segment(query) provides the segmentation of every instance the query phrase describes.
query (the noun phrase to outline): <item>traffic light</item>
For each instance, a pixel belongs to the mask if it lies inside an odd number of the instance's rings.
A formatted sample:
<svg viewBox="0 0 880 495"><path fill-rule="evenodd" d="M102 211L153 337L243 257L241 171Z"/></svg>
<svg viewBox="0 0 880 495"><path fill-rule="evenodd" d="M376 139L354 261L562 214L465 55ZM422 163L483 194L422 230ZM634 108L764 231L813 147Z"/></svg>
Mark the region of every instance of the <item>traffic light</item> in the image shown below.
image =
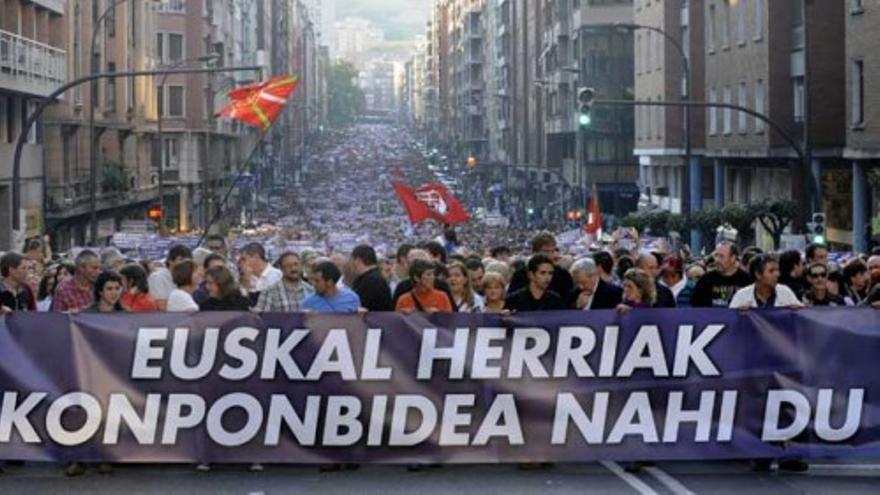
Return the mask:
<svg viewBox="0 0 880 495"><path fill-rule="evenodd" d="M161 221L162 217L162 210L160 206L156 205L152 206L148 209L147 215L150 220L157 221Z"/></svg>
<svg viewBox="0 0 880 495"><path fill-rule="evenodd" d="M585 130L591 126L592 122L592 108L595 95L595 89L588 87L583 87L578 89L577 99L578 105L577 122L580 130Z"/></svg>
<svg viewBox="0 0 880 495"><path fill-rule="evenodd" d="M812 214L812 221L810 225L810 231L813 243L824 244L826 239L826 217L824 213L817 213Z"/></svg>

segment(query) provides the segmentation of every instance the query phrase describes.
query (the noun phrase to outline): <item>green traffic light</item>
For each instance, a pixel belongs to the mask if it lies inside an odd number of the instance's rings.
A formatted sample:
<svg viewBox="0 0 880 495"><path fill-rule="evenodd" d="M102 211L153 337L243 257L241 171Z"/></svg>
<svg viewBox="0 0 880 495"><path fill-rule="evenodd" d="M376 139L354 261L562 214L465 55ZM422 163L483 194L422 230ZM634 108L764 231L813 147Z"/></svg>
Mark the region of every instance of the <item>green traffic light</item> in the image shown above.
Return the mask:
<svg viewBox="0 0 880 495"><path fill-rule="evenodd" d="M591 123L591 117L588 113L583 113L579 115L578 120L580 126L589 126Z"/></svg>

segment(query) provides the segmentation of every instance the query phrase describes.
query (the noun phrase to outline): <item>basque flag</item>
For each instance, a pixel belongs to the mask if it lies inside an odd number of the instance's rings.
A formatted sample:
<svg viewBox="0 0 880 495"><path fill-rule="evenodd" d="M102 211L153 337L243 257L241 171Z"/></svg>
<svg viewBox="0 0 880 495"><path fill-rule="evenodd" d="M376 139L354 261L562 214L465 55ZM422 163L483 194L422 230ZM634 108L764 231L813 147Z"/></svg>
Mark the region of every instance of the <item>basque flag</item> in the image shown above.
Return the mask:
<svg viewBox="0 0 880 495"><path fill-rule="evenodd" d="M296 76L278 76L261 83L253 84L237 88L229 92L231 103L224 108L219 114L241 121L252 126L268 129L284 108L290 95L300 82Z"/></svg>
<svg viewBox="0 0 880 495"><path fill-rule="evenodd" d="M415 190L401 182L394 182L393 186L405 208L411 223L416 224L432 219L442 224L456 225L468 222L470 217L467 211L447 189L444 185L433 183L424 185Z"/></svg>

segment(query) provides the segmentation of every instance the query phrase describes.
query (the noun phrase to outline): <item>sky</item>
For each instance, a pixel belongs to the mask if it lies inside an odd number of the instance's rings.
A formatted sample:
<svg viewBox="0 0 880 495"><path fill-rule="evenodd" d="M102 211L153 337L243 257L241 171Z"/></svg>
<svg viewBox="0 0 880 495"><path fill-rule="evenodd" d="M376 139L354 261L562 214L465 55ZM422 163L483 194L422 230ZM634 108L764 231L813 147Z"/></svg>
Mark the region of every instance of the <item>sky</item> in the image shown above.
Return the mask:
<svg viewBox="0 0 880 495"><path fill-rule="evenodd" d="M360 17L370 20L381 29L385 30L386 39L393 41L413 39L416 35L425 33L425 24L429 17L431 0L337 0L336 13L337 20L347 17Z"/></svg>

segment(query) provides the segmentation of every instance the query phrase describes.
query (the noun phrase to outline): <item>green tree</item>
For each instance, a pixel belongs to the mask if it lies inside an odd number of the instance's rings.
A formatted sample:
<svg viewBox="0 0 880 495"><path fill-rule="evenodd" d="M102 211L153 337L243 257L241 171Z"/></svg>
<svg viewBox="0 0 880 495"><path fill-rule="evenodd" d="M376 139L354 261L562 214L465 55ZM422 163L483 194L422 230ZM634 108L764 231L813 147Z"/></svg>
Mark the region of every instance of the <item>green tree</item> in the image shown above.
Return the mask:
<svg viewBox="0 0 880 495"><path fill-rule="evenodd" d="M746 246L754 244L755 236L755 232L754 225L758 218L760 211L760 205L728 204L722 208L721 215L723 222L733 227L738 231L740 244Z"/></svg>
<svg viewBox="0 0 880 495"><path fill-rule="evenodd" d="M328 122L331 127L338 128L345 128L354 123L356 117L364 112L366 108L366 100L363 92L357 85L358 71L350 62L336 62L327 69L328 101Z"/></svg>
<svg viewBox="0 0 880 495"><path fill-rule="evenodd" d="M781 242L781 237L788 225L797 217L799 210L797 202L790 200L786 200L774 201L766 200L757 206L757 216L759 221L771 236L774 243L774 249L779 249Z"/></svg>
<svg viewBox="0 0 880 495"><path fill-rule="evenodd" d="M101 185L101 191L104 193L112 193L116 195L121 195L129 191L131 187L131 181L129 172L122 163L106 160L103 166L103 171Z"/></svg>
<svg viewBox="0 0 880 495"><path fill-rule="evenodd" d="M714 242L717 228L723 224L723 220L721 210L714 208L704 208L692 213L691 219L693 228L701 232L703 245Z"/></svg>

